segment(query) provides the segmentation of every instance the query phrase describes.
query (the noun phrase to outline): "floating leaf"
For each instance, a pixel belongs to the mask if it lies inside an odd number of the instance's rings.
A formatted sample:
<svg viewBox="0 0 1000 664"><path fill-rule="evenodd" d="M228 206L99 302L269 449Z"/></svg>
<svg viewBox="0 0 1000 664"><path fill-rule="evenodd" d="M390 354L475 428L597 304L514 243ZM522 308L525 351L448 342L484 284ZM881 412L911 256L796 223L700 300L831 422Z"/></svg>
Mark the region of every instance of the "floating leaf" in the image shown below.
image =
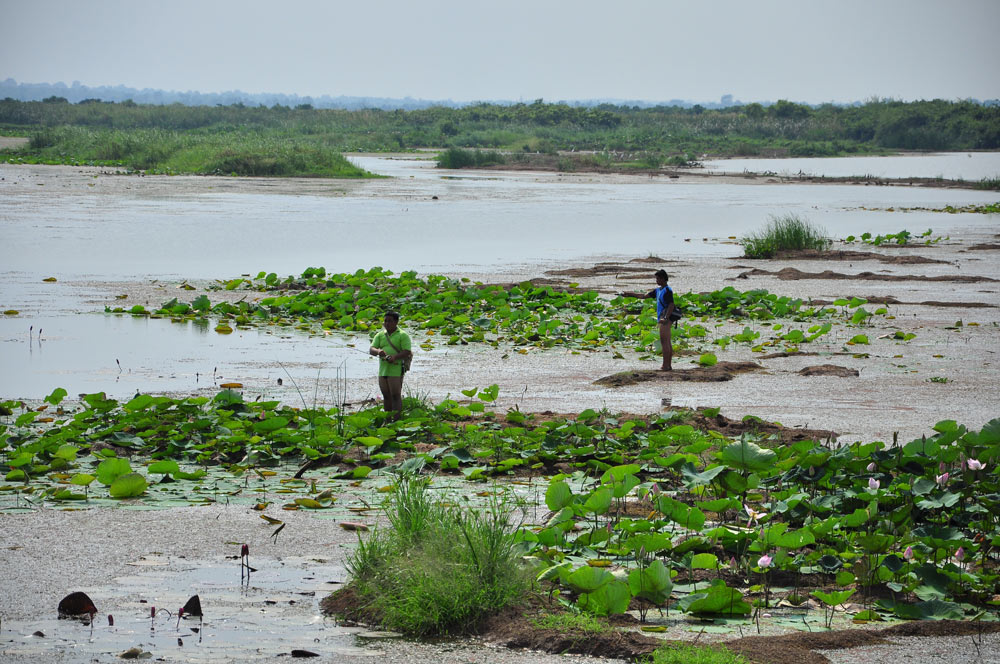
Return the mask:
<svg viewBox="0 0 1000 664"><path fill-rule="evenodd" d="M147 485L146 479L141 475L137 473L129 473L120 476L113 481L109 489L110 497L117 498L125 498L138 496L145 492Z"/></svg>

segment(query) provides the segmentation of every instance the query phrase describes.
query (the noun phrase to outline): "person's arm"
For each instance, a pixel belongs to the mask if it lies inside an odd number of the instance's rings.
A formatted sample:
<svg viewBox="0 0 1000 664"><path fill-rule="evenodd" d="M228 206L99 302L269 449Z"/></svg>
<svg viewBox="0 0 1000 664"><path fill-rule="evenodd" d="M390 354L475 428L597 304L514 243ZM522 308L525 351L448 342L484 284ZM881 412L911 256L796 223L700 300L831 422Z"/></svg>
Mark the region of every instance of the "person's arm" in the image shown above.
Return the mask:
<svg viewBox="0 0 1000 664"><path fill-rule="evenodd" d="M636 292L630 292L626 291L621 293L620 296L625 297L629 297L638 298L642 299L655 298L656 294L656 288L646 293Z"/></svg>
<svg viewBox="0 0 1000 664"><path fill-rule="evenodd" d="M382 358L383 357L388 357L383 349L374 345L374 341L377 340L379 335L376 335L375 340L373 340L373 344L369 350L369 355L370 355Z"/></svg>

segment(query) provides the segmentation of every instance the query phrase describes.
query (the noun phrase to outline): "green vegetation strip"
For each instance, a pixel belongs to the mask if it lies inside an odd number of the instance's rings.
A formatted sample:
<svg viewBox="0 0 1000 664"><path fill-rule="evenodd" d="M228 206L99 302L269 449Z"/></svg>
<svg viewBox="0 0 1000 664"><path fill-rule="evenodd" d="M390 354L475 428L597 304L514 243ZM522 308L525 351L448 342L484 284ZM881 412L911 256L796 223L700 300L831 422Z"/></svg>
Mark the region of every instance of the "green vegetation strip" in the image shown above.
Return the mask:
<svg viewBox="0 0 1000 664"><path fill-rule="evenodd" d="M6 152L6 160L17 162L114 165L134 170L259 175L358 176L339 157L346 152L390 152L435 148L491 151L493 155L446 153L442 165L457 167L526 161L536 153L552 156L561 170L587 169L646 170L689 164L706 154L738 156L826 156L879 153L897 150L994 150L1000 148L1000 107L988 107L968 101L872 101L860 106L842 107L827 103L817 108L782 100L766 108L757 103L722 109L664 107L643 108L605 104L589 108L537 102L502 105L483 103L460 108L438 107L413 111L365 109L360 111L322 110L303 105L297 108L232 106L202 107L144 105L87 100L73 105L56 96L43 102L0 101L0 130L32 137L30 146ZM997 189L996 177L979 183L982 188Z"/></svg>
<svg viewBox="0 0 1000 664"><path fill-rule="evenodd" d="M750 429L736 439L711 429L717 408L701 417L683 411L630 419L587 410L574 417L542 421L513 409L502 417L490 411L498 388L466 390L467 405L448 400L434 405L408 399L404 418L390 423L377 407L349 413L336 409L293 409L274 402L247 402L230 388L212 398L175 399L141 394L122 404L101 394L85 395L79 410L62 409L65 390L54 390L43 409L30 410L10 401L1 404L0 446L5 466L4 504L87 504L91 485L102 500L123 500L152 491L151 475L200 486L218 469L236 478L263 475L283 461L333 465L322 476L362 481L404 455L393 468L397 474L431 470L471 481L514 476L550 476L543 500L551 515L516 529L517 553L529 562L536 580L572 606L599 615L620 613L633 604L644 614L654 606L702 616L746 616L773 606L778 598L799 605L809 593L832 610L852 597L862 605L854 619L913 618L989 618L1000 604L997 548L1000 544L1000 418L973 432L953 421L938 422L931 436L892 446L880 441L839 446L810 439L786 445ZM332 497L313 493L294 499L289 508L324 509Z"/></svg>
<svg viewBox="0 0 1000 664"><path fill-rule="evenodd" d="M349 273L329 274L323 267L306 269L299 279L261 272L254 278L238 278L219 283L218 289L263 292L260 301L213 302L204 293L188 303L173 299L152 312L143 306L107 308L107 313L208 321L209 315L217 318L216 332L228 333L239 327L273 325L315 332L373 332L380 328L384 312L393 308L401 313L404 327L425 335L420 348L428 351L438 345L485 343L498 347L501 342L518 347L588 349L629 347L648 352L659 348L654 302L627 297L602 299L596 291L565 291L526 282L509 286L484 284L433 275L421 277L411 270L397 275L378 267ZM675 299L685 316L673 335L679 344L708 339L707 319L773 321L780 318L814 323L805 329L784 329L784 323L773 323L776 338L763 340L760 331L749 329L714 341L724 346L732 342L752 343L755 350L781 343L791 348L828 334L835 322L856 326L870 324L873 316L887 315L885 306L869 313L862 298L840 298L830 306L811 306L802 299L776 295L763 290L739 291L730 286L713 292L677 294Z"/></svg>

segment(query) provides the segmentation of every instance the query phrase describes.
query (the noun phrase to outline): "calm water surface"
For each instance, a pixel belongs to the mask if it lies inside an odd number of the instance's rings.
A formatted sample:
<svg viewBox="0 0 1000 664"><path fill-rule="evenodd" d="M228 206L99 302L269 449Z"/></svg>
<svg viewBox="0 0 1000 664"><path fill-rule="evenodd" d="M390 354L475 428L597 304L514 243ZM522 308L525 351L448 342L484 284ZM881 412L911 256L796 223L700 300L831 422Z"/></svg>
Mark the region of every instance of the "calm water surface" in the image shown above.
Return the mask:
<svg viewBox="0 0 1000 664"><path fill-rule="evenodd" d="M911 177L961 179L969 181L977 181L987 178L1000 178L1000 152L969 152L923 155L908 155L876 157L808 158L773 159L736 159L712 160L704 162L705 168L715 172L734 173L752 172L759 173L767 172L785 175L805 174L814 176L845 177L869 175L881 178L904 178Z"/></svg>
<svg viewBox="0 0 1000 664"><path fill-rule="evenodd" d="M74 393L104 389L119 396L141 391L195 389L219 366L219 373L275 380L284 374L276 358L310 375L312 366L345 366L350 375L374 375L374 364L345 347L351 339L330 342L317 352L316 340L299 333L240 332L225 336L192 325L96 314L95 289L79 282L222 279L263 270L296 275L310 265L343 272L378 265L395 270L415 269L421 272L484 272L529 265L533 273L568 263L615 257L739 254L740 248L722 241L758 228L773 214L796 213L823 226L835 236L933 228L937 234L962 226L982 227L994 223L985 215L910 212L906 216L860 208L937 207L995 202L998 195L990 192L900 187L694 183L658 178L612 179L582 175L443 172L425 160L354 157L361 166L392 178L336 185L328 195L275 194L249 180L246 192L169 195L74 193L44 197L12 187L0 199L0 310L17 309L21 315L0 317L0 398L43 396L59 385ZM900 158L928 172L947 172L956 155ZM29 327L44 330L42 341L29 340ZM55 284L41 282L50 275L59 279Z"/></svg>

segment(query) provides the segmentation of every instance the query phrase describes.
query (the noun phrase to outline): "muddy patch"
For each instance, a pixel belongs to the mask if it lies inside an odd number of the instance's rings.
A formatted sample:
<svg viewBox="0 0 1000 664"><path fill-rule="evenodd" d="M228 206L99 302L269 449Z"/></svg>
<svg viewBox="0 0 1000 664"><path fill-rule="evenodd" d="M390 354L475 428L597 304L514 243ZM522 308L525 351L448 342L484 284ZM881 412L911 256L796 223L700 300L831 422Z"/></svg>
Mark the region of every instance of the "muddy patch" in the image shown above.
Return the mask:
<svg viewBox="0 0 1000 664"><path fill-rule="evenodd" d="M778 252L774 259L797 260L820 260L839 261L872 260L888 264L948 264L950 261L915 255L888 255L871 252L867 252L848 250L820 251L812 249L806 250L791 250Z"/></svg>
<svg viewBox="0 0 1000 664"><path fill-rule="evenodd" d="M477 625L474 631L486 641L512 649L524 649L555 654L576 654L636 661L650 654L659 646L678 642L646 635L634 630L638 624L632 615L615 616L602 631L559 630L537 626L538 619L546 614L554 614L562 611L551 599L530 596L526 605L511 607ZM838 650L891 643L893 637L973 636L1000 631L1000 624L951 621L915 621L877 630L848 629L825 632L798 632L780 635L752 636L724 641L720 645L759 664L827 664L830 660L819 651ZM337 615L343 620L358 614L357 597L346 588L320 603L325 613Z"/></svg>
<svg viewBox="0 0 1000 664"><path fill-rule="evenodd" d="M868 271L855 274L846 274L828 270L818 273L806 272L793 268L783 268L775 272L757 268L742 273L731 279L746 279L752 276L774 276L783 281L811 279L824 280L858 280L899 282L906 281L967 283L994 282L998 280L989 277L972 275L942 275L936 276L880 274Z"/></svg>
<svg viewBox="0 0 1000 664"><path fill-rule="evenodd" d="M859 372L858 370L831 364L818 365L806 367L797 372L799 375L808 376L824 376L847 377L859 377Z"/></svg>
<svg viewBox="0 0 1000 664"><path fill-rule="evenodd" d="M776 636L750 636L726 642L725 646L732 651L743 655L752 661L770 664L824 664L831 661L816 650L837 650L890 643L890 637L922 637L969 636L1000 631L1000 624L951 621L916 621L908 623L903 623L879 630L838 630L827 632L805 632Z"/></svg>
<svg viewBox="0 0 1000 664"><path fill-rule="evenodd" d="M1000 250L1000 244L994 243L982 243L968 247L967 250L971 251L975 250L982 251L991 251Z"/></svg>
<svg viewBox="0 0 1000 664"><path fill-rule="evenodd" d="M715 365L710 367L698 367L691 369L667 371L655 370L634 370L622 372L596 380L593 384L612 387L619 387L653 381L666 382L720 382L732 380L736 375L753 372L761 372L765 369L754 362L719 362Z"/></svg>
<svg viewBox="0 0 1000 664"><path fill-rule="evenodd" d="M861 296L867 303L876 304L909 305L914 305L953 308L968 308L972 309L983 308L996 308L996 305L980 302L956 302L934 301L908 302L899 300L898 298L891 296ZM809 301L813 305L822 306L833 305L833 300L814 299Z"/></svg>

